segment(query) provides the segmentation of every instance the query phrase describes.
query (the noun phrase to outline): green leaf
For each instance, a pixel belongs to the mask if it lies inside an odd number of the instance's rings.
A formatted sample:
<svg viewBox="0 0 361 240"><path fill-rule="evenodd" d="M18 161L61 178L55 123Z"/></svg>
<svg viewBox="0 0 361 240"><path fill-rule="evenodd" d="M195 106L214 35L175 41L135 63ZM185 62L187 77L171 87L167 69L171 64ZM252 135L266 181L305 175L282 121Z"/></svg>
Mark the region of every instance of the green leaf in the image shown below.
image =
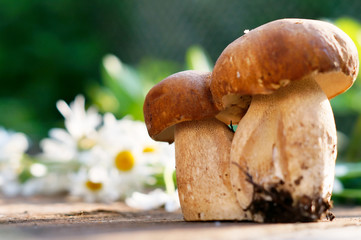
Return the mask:
<svg viewBox="0 0 361 240"><path fill-rule="evenodd" d="M210 59L204 50L199 46L192 46L187 50L186 55L186 65L187 69L194 70L206 71L210 72L213 68L213 64L212 64Z"/></svg>
<svg viewBox="0 0 361 240"><path fill-rule="evenodd" d="M340 180L349 179L359 177L361 177L361 163L359 162L355 163L337 163L336 168L335 176Z"/></svg>
<svg viewBox="0 0 361 240"><path fill-rule="evenodd" d="M341 17L343 18L339 18L334 21L334 24L341 29L352 39L356 46L359 53L361 53L361 23L359 22L355 19L348 17ZM361 54L359 54L359 60L361 60ZM357 84L361 84L361 83L358 83L359 81L357 82Z"/></svg>
<svg viewBox="0 0 361 240"><path fill-rule="evenodd" d="M361 114L361 105L359 104L361 101L361 92L360 85L356 85L351 88L344 94L339 95L331 100L330 102L333 110L336 115L347 115L356 113Z"/></svg>
<svg viewBox="0 0 361 240"><path fill-rule="evenodd" d="M353 162L358 160L361 159L361 150L360 146L361 138L361 116L360 114L354 126L352 134L350 138L350 141L348 146L346 150L346 160Z"/></svg>
<svg viewBox="0 0 361 240"><path fill-rule="evenodd" d="M120 106L118 100L115 96L113 92L109 89L103 86L101 86L95 83L88 85L86 89L87 94L90 98L92 103L98 108L100 112L104 113L109 112L113 113L115 116L119 117L121 116L118 116L120 112Z"/></svg>
<svg viewBox="0 0 361 240"><path fill-rule="evenodd" d="M121 62L116 56L112 55L107 55L103 58L102 69L102 78L105 85L107 87L113 92L118 101L120 111L123 116L135 111L133 109L135 104L139 108L141 108L144 97L142 86L138 73L131 67ZM139 115L139 109L137 115L133 116L136 120L143 117Z"/></svg>
<svg viewBox="0 0 361 240"><path fill-rule="evenodd" d="M116 56L112 55L106 55L103 59L103 66L104 74L106 74L106 83L122 92L132 99L139 98L142 94L142 88L140 80L137 72L131 67L121 62Z"/></svg>
<svg viewBox="0 0 361 240"><path fill-rule="evenodd" d="M338 193L333 193L333 197L351 198L354 199L361 199L361 189L344 189L344 190Z"/></svg>
<svg viewBox="0 0 361 240"><path fill-rule="evenodd" d="M151 87L165 78L173 74L182 70L180 64L179 64L175 62L156 59L147 57L142 59L137 68L143 85L144 96L149 91Z"/></svg>

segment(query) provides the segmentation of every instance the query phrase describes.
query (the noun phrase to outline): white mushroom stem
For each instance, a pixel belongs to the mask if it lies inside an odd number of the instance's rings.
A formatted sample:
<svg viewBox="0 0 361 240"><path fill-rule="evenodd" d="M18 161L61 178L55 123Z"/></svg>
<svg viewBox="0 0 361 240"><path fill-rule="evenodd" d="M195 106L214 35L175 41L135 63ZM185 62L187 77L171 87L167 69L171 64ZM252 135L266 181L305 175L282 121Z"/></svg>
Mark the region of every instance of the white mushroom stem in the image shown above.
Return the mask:
<svg viewBox="0 0 361 240"><path fill-rule="evenodd" d="M248 210L249 217L256 221L315 221L327 210L332 191L336 153L336 129L333 114L329 101L324 93L311 76L301 80L295 81L269 95L258 95L254 96L247 113L240 121L233 140L231 150L231 182L241 207ZM297 217L288 215L302 215ZM279 214L277 209L281 209Z"/></svg>
<svg viewBox="0 0 361 240"><path fill-rule="evenodd" d="M230 166L229 162L231 145L234 133L223 123L215 119L184 122L176 125L175 136L176 170L178 191L182 210L185 220L190 221L223 220L229 220L244 219L244 213L237 201L230 183Z"/></svg>

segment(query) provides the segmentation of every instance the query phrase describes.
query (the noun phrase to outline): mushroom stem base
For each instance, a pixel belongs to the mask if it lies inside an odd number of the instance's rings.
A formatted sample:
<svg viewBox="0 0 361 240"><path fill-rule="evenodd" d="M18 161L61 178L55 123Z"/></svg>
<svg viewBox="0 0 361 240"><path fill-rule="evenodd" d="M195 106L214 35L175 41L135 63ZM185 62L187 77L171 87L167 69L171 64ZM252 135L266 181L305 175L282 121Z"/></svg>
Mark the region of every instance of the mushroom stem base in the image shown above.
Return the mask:
<svg viewBox="0 0 361 240"><path fill-rule="evenodd" d="M176 169L178 192L183 215L186 221L232 220L241 220L245 219L245 213L239 205L232 189L230 181L230 149L234 133L223 123L215 119L185 122L176 125L175 138L176 164Z"/></svg>
<svg viewBox="0 0 361 240"><path fill-rule="evenodd" d="M313 222L325 217L331 220L335 219L334 216L329 210L332 206L331 202L326 198L316 197L312 197L305 195L300 196L296 199L294 199L289 191L282 189L283 182L281 181L277 183L269 185L268 189L252 181L252 177L248 174L248 181L254 186L253 198L251 203L246 210L253 216L256 222L259 218L261 222L272 223L310 222Z"/></svg>

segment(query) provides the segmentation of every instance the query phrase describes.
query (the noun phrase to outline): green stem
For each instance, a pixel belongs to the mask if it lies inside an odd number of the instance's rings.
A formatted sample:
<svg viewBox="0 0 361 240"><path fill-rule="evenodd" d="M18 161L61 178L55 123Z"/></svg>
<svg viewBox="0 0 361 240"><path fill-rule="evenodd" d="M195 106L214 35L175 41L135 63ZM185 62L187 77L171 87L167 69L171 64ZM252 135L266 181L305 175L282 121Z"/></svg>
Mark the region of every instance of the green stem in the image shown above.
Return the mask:
<svg viewBox="0 0 361 240"><path fill-rule="evenodd" d="M361 199L361 189L345 189L340 192L338 193L333 193L333 196L337 197L350 198L357 199Z"/></svg>
<svg viewBox="0 0 361 240"><path fill-rule="evenodd" d="M347 161L352 162L354 162L361 158L361 150L360 146L361 138L361 115L359 116L358 116L357 120L354 126L352 135L350 141L349 145L346 152L346 157Z"/></svg>
<svg viewBox="0 0 361 240"><path fill-rule="evenodd" d="M164 170L164 180L167 194L171 194L175 192L175 186L173 180L173 169L171 167L167 166L166 166Z"/></svg>

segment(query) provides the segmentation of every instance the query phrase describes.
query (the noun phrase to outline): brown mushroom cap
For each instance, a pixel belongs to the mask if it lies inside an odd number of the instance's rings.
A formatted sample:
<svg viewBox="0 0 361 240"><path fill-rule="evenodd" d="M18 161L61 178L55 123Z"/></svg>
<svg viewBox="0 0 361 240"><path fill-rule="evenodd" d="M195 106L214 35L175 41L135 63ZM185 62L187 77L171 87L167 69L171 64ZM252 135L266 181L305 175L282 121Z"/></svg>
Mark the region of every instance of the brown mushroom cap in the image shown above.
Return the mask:
<svg viewBox="0 0 361 240"><path fill-rule="evenodd" d="M190 70L174 74L166 78L154 86L148 93L145 99L143 109L145 121L150 137L158 141L164 141L170 143L174 141L174 126L178 123L186 121L200 120L214 117L218 112L213 103L212 96L209 87L211 77L211 73Z"/></svg>
<svg viewBox="0 0 361 240"><path fill-rule="evenodd" d="M268 23L250 31L227 46L218 59L216 63L212 74L211 91L216 105L220 110L230 106L235 95L269 94L292 81L301 79L312 74L329 99L347 90L353 83L358 73L359 64L356 46L344 32L330 23L316 20L292 19L282 19Z"/></svg>

